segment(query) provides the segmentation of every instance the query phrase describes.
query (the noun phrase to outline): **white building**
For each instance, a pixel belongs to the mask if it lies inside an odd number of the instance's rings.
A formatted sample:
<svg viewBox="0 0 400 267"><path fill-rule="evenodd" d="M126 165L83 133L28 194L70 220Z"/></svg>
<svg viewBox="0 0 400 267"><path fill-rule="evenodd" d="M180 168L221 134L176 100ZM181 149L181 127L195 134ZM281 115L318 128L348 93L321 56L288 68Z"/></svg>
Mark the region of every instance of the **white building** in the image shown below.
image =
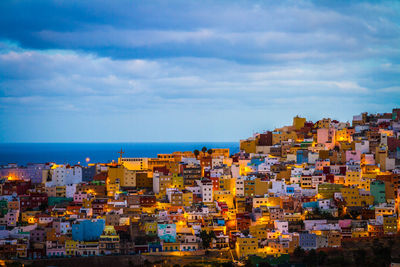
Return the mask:
<svg viewBox="0 0 400 267"><path fill-rule="evenodd" d="M218 167L222 166L224 161L224 157L222 156L218 156L220 157L213 157L212 160L212 168Z"/></svg>
<svg viewBox="0 0 400 267"><path fill-rule="evenodd" d="M367 140L363 140L359 142L356 142L355 145L355 151L359 151L361 154L365 154L369 153L369 141Z"/></svg>
<svg viewBox="0 0 400 267"><path fill-rule="evenodd" d="M57 165L52 167L50 171L51 179L51 185L54 186L62 186L81 183L82 181L82 170L81 166L73 166Z"/></svg>
<svg viewBox="0 0 400 267"><path fill-rule="evenodd" d="M235 184L236 188L236 196L244 196L244 185L245 177L241 176L239 176L236 180Z"/></svg>
<svg viewBox="0 0 400 267"><path fill-rule="evenodd" d="M274 228L282 233L288 233L288 221L283 221L275 220L274 223Z"/></svg>
<svg viewBox="0 0 400 267"><path fill-rule="evenodd" d="M160 192L160 173L158 172L154 172L153 175L153 191L156 195L157 194Z"/></svg>
<svg viewBox="0 0 400 267"><path fill-rule="evenodd" d="M66 187L66 197L69 198L73 198L75 194L76 190L76 188L77 184L67 184Z"/></svg>
<svg viewBox="0 0 400 267"><path fill-rule="evenodd" d="M199 181L199 185L201 190L202 200L203 203L209 203L213 202L213 187L212 182L207 180L202 180L204 181Z"/></svg>

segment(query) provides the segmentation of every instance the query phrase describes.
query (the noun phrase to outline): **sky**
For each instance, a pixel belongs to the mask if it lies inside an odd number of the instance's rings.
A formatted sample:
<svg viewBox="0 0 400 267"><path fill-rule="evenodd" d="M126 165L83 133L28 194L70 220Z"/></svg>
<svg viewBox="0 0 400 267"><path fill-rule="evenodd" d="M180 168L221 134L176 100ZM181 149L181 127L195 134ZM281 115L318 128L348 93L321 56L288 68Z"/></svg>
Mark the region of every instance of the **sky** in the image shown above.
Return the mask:
<svg viewBox="0 0 400 267"><path fill-rule="evenodd" d="M293 116L300 115L314 121L326 117L351 122L352 116L364 112L389 112L395 107L400 107L400 1L394 1L249 1L172 1L123 1L59 0L55 1L31 0L22 1L0 0L0 142L152 142L237 141L258 132L291 124Z"/></svg>

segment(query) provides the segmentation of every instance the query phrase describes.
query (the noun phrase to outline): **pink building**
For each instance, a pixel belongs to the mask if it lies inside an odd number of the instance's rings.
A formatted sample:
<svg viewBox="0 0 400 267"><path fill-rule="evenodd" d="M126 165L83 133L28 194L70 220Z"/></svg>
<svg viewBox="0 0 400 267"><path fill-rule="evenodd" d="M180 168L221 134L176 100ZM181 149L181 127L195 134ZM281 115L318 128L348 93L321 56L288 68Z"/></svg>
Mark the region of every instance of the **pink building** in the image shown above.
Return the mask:
<svg viewBox="0 0 400 267"><path fill-rule="evenodd" d="M363 154L363 163L367 165L375 165L375 159L373 154Z"/></svg>
<svg viewBox="0 0 400 267"><path fill-rule="evenodd" d="M74 196L74 202L78 203L82 203L83 201L83 199L87 199L88 195L84 192L77 192L79 193L75 193Z"/></svg>
<svg viewBox="0 0 400 267"><path fill-rule="evenodd" d="M333 149L335 145L335 136L336 130L333 128L328 128L330 129L325 128L321 128L317 130L317 142L320 144L324 144L327 149Z"/></svg>
<svg viewBox="0 0 400 267"><path fill-rule="evenodd" d="M61 242L55 241L46 241L46 253L48 257L56 257L65 256L66 254L65 248L65 244Z"/></svg>
<svg viewBox="0 0 400 267"><path fill-rule="evenodd" d="M324 167L326 167L330 166L330 160L328 159L324 160L318 160L315 162L315 166L316 170L323 170Z"/></svg>
<svg viewBox="0 0 400 267"><path fill-rule="evenodd" d="M9 210L5 217L7 224L7 226L12 227L10 226L15 227L17 223L19 215L19 211L17 210Z"/></svg>
<svg viewBox="0 0 400 267"><path fill-rule="evenodd" d="M361 160L361 151L348 150L347 152L346 150L346 161L348 162L352 161L353 162L360 162Z"/></svg>

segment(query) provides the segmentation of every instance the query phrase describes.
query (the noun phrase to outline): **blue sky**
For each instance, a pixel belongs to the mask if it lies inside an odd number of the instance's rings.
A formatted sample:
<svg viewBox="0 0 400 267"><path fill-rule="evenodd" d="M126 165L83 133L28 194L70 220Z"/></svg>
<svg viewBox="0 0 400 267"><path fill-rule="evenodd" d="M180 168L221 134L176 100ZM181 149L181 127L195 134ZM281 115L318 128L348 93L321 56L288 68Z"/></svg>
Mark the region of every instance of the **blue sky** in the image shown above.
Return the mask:
<svg viewBox="0 0 400 267"><path fill-rule="evenodd" d="M252 135L253 131L260 131L291 123L293 116L300 115L314 121L326 116L345 121L362 112L389 112L394 107L400 107L400 1L363 2L355 1L151 1L62 1L33 1L0 1L0 141L5 142L98 142L235 141Z"/></svg>

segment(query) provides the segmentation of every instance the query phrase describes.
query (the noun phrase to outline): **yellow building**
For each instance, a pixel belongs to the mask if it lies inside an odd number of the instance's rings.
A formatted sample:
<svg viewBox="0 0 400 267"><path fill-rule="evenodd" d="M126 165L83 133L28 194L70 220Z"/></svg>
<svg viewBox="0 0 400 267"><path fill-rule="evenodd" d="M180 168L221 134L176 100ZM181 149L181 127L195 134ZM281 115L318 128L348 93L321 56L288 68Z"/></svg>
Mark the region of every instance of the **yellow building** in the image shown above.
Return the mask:
<svg viewBox="0 0 400 267"><path fill-rule="evenodd" d="M159 177L159 196L165 196L167 187L168 188L171 188L173 185L173 179L172 175L164 175L160 174Z"/></svg>
<svg viewBox="0 0 400 267"><path fill-rule="evenodd" d="M155 222L151 221L153 222L145 222L144 225L144 230L147 236L148 235L153 236L157 235L157 222L153 221Z"/></svg>
<svg viewBox="0 0 400 267"><path fill-rule="evenodd" d="M123 173L122 180L120 184L121 187L136 187L136 171L127 169L128 168L123 168Z"/></svg>
<svg viewBox="0 0 400 267"><path fill-rule="evenodd" d="M346 186L352 186L369 191L370 191L370 184L371 180L362 176L361 172L354 172L348 171L350 172L346 172L346 175L343 184Z"/></svg>
<svg viewBox="0 0 400 267"><path fill-rule="evenodd" d="M107 190L107 196L111 196L113 197L117 191L118 192L120 189L120 184L118 183L110 183L107 178L106 188Z"/></svg>
<svg viewBox="0 0 400 267"><path fill-rule="evenodd" d="M234 183L236 182L234 178L230 178L232 177L229 175L221 175L219 179L219 186L220 190L227 190L233 192L235 188L236 184Z"/></svg>
<svg viewBox="0 0 400 267"><path fill-rule="evenodd" d="M91 199L83 199L82 202L82 208L88 209L93 207L92 206L93 198Z"/></svg>
<svg viewBox="0 0 400 267"><path fill-rule="evenodd" d="M123 181L124 172L124 168L122 165L118 165L116 166L109 166L107 176L107 181L112 184L119 183L117 184L121 184L122 179Z"/></svg>
<svg viewBox="0 0 400 267"><path fill-rule="evenodd" d="M244 197L237 197L235 198L236 204L236 213L243 213L245 212L246 204L246 198Z"/></svg>
<svg viewBox="0 0 400 267"><path fill-rule="evenodd" d="M166 252L171 251L179 251L180 249L180 243L176 242L172 243L163 242L162 244L163 250L164 251Z"/></svg>
<svg viewBox="0 0 400 267"><path fill-rule="evenodd" d="M28 254L27 256L28 243L25 243L23 240L22 242L18 242L17 245L16 251L17 253L17 257L20 258L27 258Z"/></svg>
<svg viewBox="0 0 400 267"><path fill-rule="evenodd" d="M230 150L227 148L218 148L216 149L211 149L212 151L212 156L215 157L222 156L228 158L229 158L230 154Z"/></svg>
<svg viewBox="0 0 400 267"><path fill-rule="evenodd" d="M346 203L346 206L350 207L351 206L368 206L373 204L374 198L372 195L365 194L367 195L360 194L360 190L358 188L352 187L345 187L340 189L340 191Z"/></svg>
<svg viewBox="0 0 400 267"><path fill-rule="evenodd" d="M75 256L76 254L77 248L79 243L78 241L70 240L66 240L65 243L65 247L66 255L69 256Z"/></svg>
<svg viewBox="0 0 400 267"><path fill-rule="evenodd" d="M280 131L278 132L273 132L272 135L272 143L273 145L281 143L284 141L292 140L295 141L297 140L297 136L296 132L292 131Z"/></svg>
<svg viewBox="0 0 400 267"><path fill-rule="evenodd" d="M260 178L256 178L255 181L255 196L263 196L263 195L268 193L269 185L269 181L264 181Z"/></svg>
<svg viewBox="0 0 400 267"><path fill-rule="evenodd" d="M231 191L225 190L214 190L213 192L214 196L214 200L218 201L219 202L225 202L230 210L234 208L234 204L233 193L232 195Z"/></svg>
<svg viewBox="0 0 400 267"><path fill-rule="evenodd" d="M366 174L376 174L380 172L380 170L379 166L375 165L365 165L362 167L363 177ZM371 177L373 178L377 177L375 176L376 177Z"/></svg>
<svg viewBox="0 0 400 267"><path fill-rule="evenodd" d="M172 177L172 185L173 187L181 189L184 188L184 181L183 176L179 176L178 174L173 174Z"/></svg>
<svg viewBox="0 0 400 267"><path fill-rule="evenodd" d="M375 156L375 158L376 164L379 164L380 168L382 171L386 171L386 160L388 157L388 147L384 145L383 145L376 147Z"/></svg>
<svg viewBox="0 0 400 267"><path fill-rule="evenodd" d="M327 233L328 241L328 247L341 247L341 233L337 231L330 231Z"/></svg>
<svg viewBox="0 0 400 267"><path fill-rule="evenodd" d="M171 161L166 164L166 167L172 175L179 175L180 171L180 166L179 162L173 161Z"/></svg>
<svg viewBox="0 0 400 267"><path fill-rule="evenodd" d="M183 206L183 199L182 192L173 192L171 195L171 206Z"/></svg>
<svg viewBox="0 0 400 267"><path fill-rule="evenodd" d="M244 180L244 196L247 197L251 197L255 195L255 180Z"/></svg>
<svg viewBox="0 0 400 267"><path fill-rule="evenodd" d="M250 138L245 140L240 140L240 150L245 151L247 153L256 153L256 139Z"/></svg>
<svg viewBox="0 0 400 267"><path fill-rule="evenodd" d="M193 194L192 192L187 190L183 190L182 195L182 203L184 207L191 207L193 203Z"/></svg>
<svg viewBox="0 0 400 267"><path fill-rule="evenodd" d="M108 183L113 184L118 184L122 187L136 187L136 175L137 171L135 170L131 170L127 168L122 165L116 165L114 166L109 166L107 175L107 179Z"/></svg>
<svg viewBox="0 0 400 267"><path fill-rule="evenodd" d="M125 167L130 170L147 170L149 169L149 165L148 163L149 159L147 158L119 158L118 163L123 165Z"/></svg>
<svg viewBox="0 0 400 267"><path fill-rule="evenodd" d="M148 160L148 169L150 170L151 176L152 178L152 173L155 167L164 167L168 165L169 163L174 161L174 159L169 159L155 158L151 158L149 159Z"/></svg>
<svg viewBox="0 0 400 267"><path fill-rule="evenodd" d="M396 234L397 232L397 221L396 216L384 216L383 219L383 223L384 233L385 235L389 235Z"/></svg>
<svg viewBox="0 0 400 267"><path fill-rule="evenodd" d="M375 217L381 216L385 217L394 215L395 213L395 207L393 206L375 206Z"/></svg>
<svg viewBox="0 0 400 267"><path fill-rule="evenodd" d="M285 213L284 216L284 220L290 222L298 222L302 220L301 213Z"/></svg>
<svg viewBox="0 0 400 267"><path fill-rule="evenodd" d="M302 118L302 117L297 116L293 118L293 128L294 126L295 130L299 130L299 129L303 128L306 122L306 118Z"/></svg>
<svg viewBox="0 0 400 267"><path fill-rule="evenodd" d="M361 176L361 172L357 172L347 171L346 173L345 186L358 186L360 184Z"/></svg>
<svg viewBox="0 0 400 267"><path fill-rule="evenodd" d="M106 255L111 254L118 254L120 251L120 239L114 227L115 226L107 225L105 227L102 235L100 235L99 242L99 250L100 254Z"/></svg>
<svg viewBox="0 0 400 267"><path fill-rule="evenodd" d="M262 221L264 220L260 220L260 223L258 223L249 227L249 231L250 235L251 235L259 240L266 239L267 239L268 235L268 231L266 225L267 224L262 224Z"/></svg>
<svg viewBox="0 0 400 267"><path fill-rule="evenodd" d="M309 189L312 188L312 176L308 176L304 175L300 177L300 184L301 188L305 189Z"/></svg>
<svg viewBox="0 0 400 267"><path fill-rule="evenodd" d="M316 122L314 126L314 127L319 128L330 128L331 123L331 119L329 118L326 118L322 119Z"/></svg>
<svg viewBox="0 0 400 267"><path fill-rule="evenodd" d="M40 211L25 211L21 213L21 220L22 222L26 222L30 224L33 224L37 222L37 219L36 221L35 215L40 213Z"/></svg>
<svg viewBox="0 0 400 267"><path fill-rule="evenodd" d="M241 236L243 237L237 237L235 248L236 253L239 259L244 258L250 255L256 255L258 250L258 242L257 238L248 236L248 237Z"/></svg>
<svg viewBox="0 0 400 267"><path fill-rule="evenodd" d="M370 186L371 180L369 179L361 179L360 181L360 185L359 183L358 188L363 189L367 191L370 191Z"/></svg>
<svg viewBox="0 0 400 267"><path fill-rule="evenodd" d="M345 129L337 130L336 132L335 139L336 137L336 142L350 142L352 141L351 138L350 132L346 129L348 128L343 128Z"/></svg>
<svg viewBox="0 0 400 267"><path fill-rule="evenodd" d="M56 191L56 197L66 197L66 186L57 186L55 187Z"/></svg>
<svg viewBox="0 0 400 267"><path fill-rule="evenodd" d="M354 229L352 232L352 238L362 238L369 237L369 232L363 229Z"/></svg>
<svg viewBox="0 0 400 267"><path fill-rule="evenodd" d="M282 206L282 201L280 197L254 197L253 200L253 208L258 208L262 206L271 207L276 207L281 208Z"/></svg>

